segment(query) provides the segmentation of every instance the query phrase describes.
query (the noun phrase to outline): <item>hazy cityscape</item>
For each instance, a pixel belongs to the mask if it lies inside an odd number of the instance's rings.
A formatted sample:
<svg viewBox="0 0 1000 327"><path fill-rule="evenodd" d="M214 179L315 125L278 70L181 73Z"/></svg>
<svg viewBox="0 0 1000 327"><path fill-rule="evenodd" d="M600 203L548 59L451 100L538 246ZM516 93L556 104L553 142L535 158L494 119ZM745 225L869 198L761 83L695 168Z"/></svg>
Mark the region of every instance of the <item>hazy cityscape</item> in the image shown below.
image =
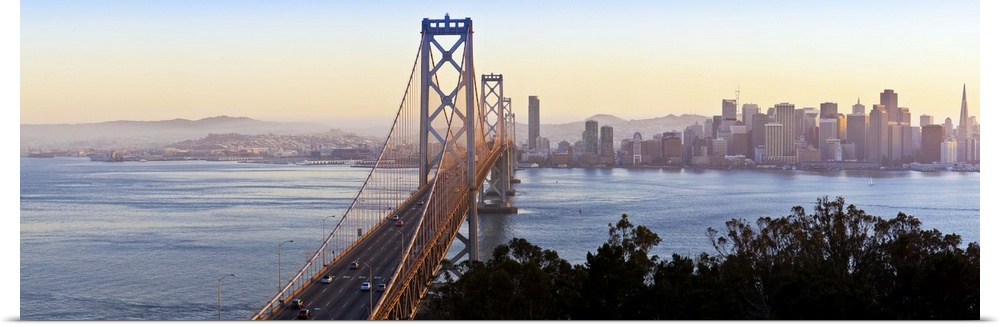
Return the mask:
<svg viewBox="0 0 1000 327"><path fill-rule="evenodd" d="M16 320L726 320L964 320L989 319L980 282L982 249L981 184L983 108L992 110L980 70L987 56L985 3L970 1L900 3L892 0L820 2L660 2L520 1L497 3L350 2L303 0L249 3L236 1L63 2L43 0L16 4L20 27L18 291Z"/></svg>
<svg viewBox="0 0 1000 327"><path fill-rule="evenodd" d="M755 168L824 170L907 169L922 171L979 171L980 144L980 125L975 117L968 114L967 95L963 87L957 120L948 117L937 123L933 115L921 114L918 122L909 108L899 105L899 94L888 88L879 94L880 102L866 107L860 100L851 106L850 113L841 113L838 103L824 102L817 107L801 107L788 103L775 104L764 111L755 103L739 103L739 99L722 99L721 113L678 130L665 126L659 127L663 132L644 137L640 131L620 130L616 138L614 125L600 125L601 118L585 120L580 139L563 139L556 143L544 136L540 121L541 103L539 96L529 96L527 110L526 142L519 144L518 161L529 167L697 167L723 169ZM33 148L22 143L22 156L47 157L56 156L88 156L97 161L200 160L317 164L343 164L349 161L375 161L385 140L332 130L325 133L298 135L248 135L236 133L210 134L200 139L179 141L156 149L134 144L116 147L80 142L57 149ZM216 117L222 120L239 118ZM685 116L690 120L699 116Z"/></svg>

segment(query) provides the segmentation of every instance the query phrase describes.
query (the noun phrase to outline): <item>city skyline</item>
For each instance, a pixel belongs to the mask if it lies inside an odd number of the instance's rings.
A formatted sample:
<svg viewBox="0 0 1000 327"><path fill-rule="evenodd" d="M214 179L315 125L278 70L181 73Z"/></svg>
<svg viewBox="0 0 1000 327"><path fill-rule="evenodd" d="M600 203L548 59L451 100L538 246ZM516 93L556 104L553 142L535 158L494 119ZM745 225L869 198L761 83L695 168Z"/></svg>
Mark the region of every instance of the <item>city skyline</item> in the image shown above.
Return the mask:
<svg viewBox="0 0 1000 327"><path fill-rule="evenodd" d="M755 103L762 107L785 102L801 107L819 107L822 102L839 103L844 109L858 99L867 107L877 103L880 90L893 88L900 96L899 104L915 114L957 119L962 84L967 85L969 116L980 117L980 13L977 2L882 2L820 3L772 2L764 4L722 3L628 3L619 5L591 2L566 8L565 3L431 4L390 3L377 5L304 1L291 3L183 2L90 2L80 3L32 2L21 5L21 89L20 120L21 124L82 123L117 120L195 119L218 115L241 116L280 121L387 121L398 105L419 37L419 20L425 17L471 17L475 23L477 73L503 73L509 80L506 85L515 113L526 113L529 94L546 100L540 119L545 124L582 120L594 114L611 114L628 120L690 113L709 116L717 113L719 98L732 99L739 88L740 104ZM835 17L832 28L818 18ZM877 19L884 12L894 13L891 20Z"/></svg>

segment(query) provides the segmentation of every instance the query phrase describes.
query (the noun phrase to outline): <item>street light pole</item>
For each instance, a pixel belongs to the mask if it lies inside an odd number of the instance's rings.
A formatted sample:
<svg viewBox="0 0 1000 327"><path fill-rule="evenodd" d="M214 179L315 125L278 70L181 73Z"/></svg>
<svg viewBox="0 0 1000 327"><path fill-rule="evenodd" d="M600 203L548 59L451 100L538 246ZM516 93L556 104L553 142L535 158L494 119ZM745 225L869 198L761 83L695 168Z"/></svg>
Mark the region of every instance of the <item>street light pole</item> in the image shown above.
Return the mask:
<svg viewBox="0 0 1000 327"><path fill-rule="evenodd" d="M281 280L282 282L281 273L281 247L284 243L288 243L293 242L293 240L290 240L279 243L278 248L278 285L277 287L279 296L278 297L280 302L281 296Z"/></svg>
<svg viewBox="0 0 1000 327"><path fill-rule="evenodd" d="M218 289L217 287L218 295L218 320L221 320L221 281L226 277L232 276L234 277L237 275L234 273L229 274L225 275L218 279Z"/></svg>
<svg viewBox="0 0 1000 327"><path fill-rule="evenodd" d="M369 305L368 309L369 313L369 320L371 319L373 307L372 309L372 295L371 293L373 292L371 288L375 286L372 283L373 279L372 278L372 271L371 267L365 262L361 261L359 263L363 264L367 269L368 267L369 276L368 280L369 284Z"/></svg>
<svg viewBox="0 0 1000 327"><path fill-rule="evenodd" d="M394 232L395 232L400 235L400 269L402 269L404 261L405 256L404 241L404 237L403 233L399 231L394 229L389 229Z"/></svg>

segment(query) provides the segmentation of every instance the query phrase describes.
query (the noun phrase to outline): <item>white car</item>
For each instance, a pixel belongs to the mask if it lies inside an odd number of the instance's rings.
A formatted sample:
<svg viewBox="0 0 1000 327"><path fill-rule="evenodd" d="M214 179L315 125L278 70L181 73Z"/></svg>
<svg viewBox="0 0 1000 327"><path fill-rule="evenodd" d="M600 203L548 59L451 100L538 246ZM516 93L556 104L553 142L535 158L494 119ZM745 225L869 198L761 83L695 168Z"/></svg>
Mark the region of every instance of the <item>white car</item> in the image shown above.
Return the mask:
<svg viewBox="0 0 1000 327"><path fill-rule="evenodd" d="M370 291L371 287L371 284L368 282L363 282L361 285L361 290L364 291Z"/></svg>
<svg viewBox="0 0 1000 327"><path fill-rule="evenodd" d="M322 278L320 282L324 284L329 284L332 282L333 278L332 276L327 275Z"/></svg>
<svg viewBox="0 0 1000 327"><path fill-rule="evenodd" d="M400 219L398 215L394 215L393 217L392 215L392 220L398 220Z"/></svg>

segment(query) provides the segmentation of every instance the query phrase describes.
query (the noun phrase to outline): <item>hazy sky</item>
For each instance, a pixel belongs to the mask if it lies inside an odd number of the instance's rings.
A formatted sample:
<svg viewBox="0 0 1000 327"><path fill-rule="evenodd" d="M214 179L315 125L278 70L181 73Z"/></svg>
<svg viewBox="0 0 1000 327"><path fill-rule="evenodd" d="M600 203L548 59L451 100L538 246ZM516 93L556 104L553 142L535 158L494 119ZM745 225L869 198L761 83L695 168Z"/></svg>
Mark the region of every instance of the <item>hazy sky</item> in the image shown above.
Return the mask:
<svg viewBox="0 0 1000 327"><path fill-rule="evenodd" d="M527 95L540 96L542 123L570 122L600 113L635 119L687 113L720 115L722 98L733 98L737 85L741 90L741 103L758 103L763 110L781 101L818 109L820 102L837 102L843 114L859 99L869 110L884 88L896 90L900 106L909 107L915 122L920 114L932 114L937 122L958 117L963 83L968 87L970 115L979 116L980 78L980 10L978 1L586 1L408 2L277 1L30 1L20 2L20 123L71 123L129 120L195 119L223 114L279 121L315 120L332 124L367 117L388 123L399 104L419 42L422 18L465 17L473 18L476 74L504 73L506 95L512 98L515 112L526 120Z"/></svg>

